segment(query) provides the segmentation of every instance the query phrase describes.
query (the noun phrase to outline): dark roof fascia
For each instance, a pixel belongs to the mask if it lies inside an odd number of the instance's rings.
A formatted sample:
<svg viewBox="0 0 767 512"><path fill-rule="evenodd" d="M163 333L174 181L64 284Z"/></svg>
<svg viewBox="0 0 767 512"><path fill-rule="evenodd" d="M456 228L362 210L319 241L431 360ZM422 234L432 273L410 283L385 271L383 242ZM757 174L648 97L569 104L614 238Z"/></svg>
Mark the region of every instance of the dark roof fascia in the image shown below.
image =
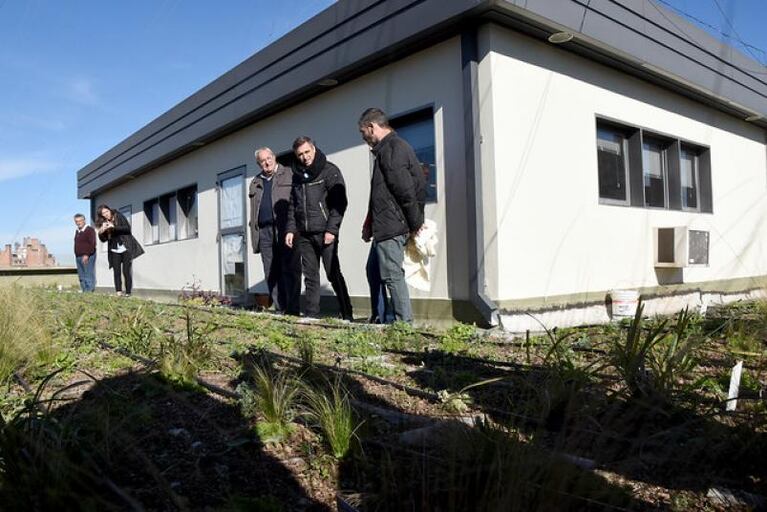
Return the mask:
<svg viewBox="0 0 767 512"><path fill-rule="evenodd" d="M660 6L651 0L570 0L566 2L551 2L547 0L508 0L497 2L495 13L507 19L497 20L507 25L526 25L518 28L529 33L537 31L539 36L559 30L572 32L576 37L562 47L596 60L616 67L701 101L742 119L752 115L764 116L753 122L767 129L767 68Z"/></svg>
<svg viewBox="0 0 767 512"><path fill-rule="evenodd" d="M84 198L116 185L252 123L328 90L317 83L329 77L343 82L365 73L377 66L417 51L452 34L460 21L472 16L487 0L341 0L316 17L222 76L105 153L78 172L78 196Z"/></svg>
<svg viewBox="0 0 767 512"><path fill-rule="evenodd" d="M760 65L680 18L646 0L400 0L341 0L166 112L80 170L78 174L78 194L82 199L117 185L239 129L328 90L317 83L326 77L345 82L457 33L470 24L493 21L541 38L561 29L574 33L576 39L560 47L625 71L711 105L742 119L751 113L765 116L755 123L767 128L767 76L753 73Z"/></svg>

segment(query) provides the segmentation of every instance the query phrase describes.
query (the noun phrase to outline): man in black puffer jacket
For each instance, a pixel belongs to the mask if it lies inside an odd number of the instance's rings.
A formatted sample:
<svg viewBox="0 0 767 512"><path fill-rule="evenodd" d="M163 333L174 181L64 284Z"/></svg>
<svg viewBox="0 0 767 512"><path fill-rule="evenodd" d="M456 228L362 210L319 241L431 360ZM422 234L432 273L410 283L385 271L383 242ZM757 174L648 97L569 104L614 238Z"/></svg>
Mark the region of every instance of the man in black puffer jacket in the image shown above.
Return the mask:
<svg viewBox="0 0 767 512"><path fill-rule="evenodd" d="M412 308L403 268L404 252L409 237L417 234L424 223L425 183L421 166L412 147L391 128L386 114L381 109L371 108L365 111L360 118L358 126L363 139L368 143L375 157L367 219L363 227L363 240L372 240L378 257L381 278L388 291L395 320L409 322L413 320Z"/></svg>
<svg viewBox="0 0 767 512"><path fill-rule="evenodd" d="M293 181L285 242L287 246L292 248L295 234L300 233L299 247L305 283L305 316L316 318L319 314L320 290L319 263L321 258L327 276L337 297L342 317L346 320L352 320L352 307L346 284L340 268L338 253L338 237L341 223L348 204L344 179L339 169L327 159L310 138L304 136L296 139L292 145L296 160L293 167Z"/></svg>

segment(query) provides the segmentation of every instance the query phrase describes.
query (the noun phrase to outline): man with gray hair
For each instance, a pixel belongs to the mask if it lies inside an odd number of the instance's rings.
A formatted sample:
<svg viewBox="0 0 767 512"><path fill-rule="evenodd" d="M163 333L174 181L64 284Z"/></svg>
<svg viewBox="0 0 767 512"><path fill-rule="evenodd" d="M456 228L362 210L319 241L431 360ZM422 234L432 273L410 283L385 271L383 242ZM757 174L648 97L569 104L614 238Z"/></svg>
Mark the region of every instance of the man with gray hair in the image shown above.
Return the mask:
<svg viewBox="0 0 767 512"><path fill-rule="evenodd" d="M282 243L286 235L292 180L292 172L277 162L274 152L266 146L255 151L255 158L261 170L260 174L253 178L249 188L250 206L250 227L253 252L261 255L265 279L273 305L278 312L294 315L299 315L300 287L300 259L296 251Z"/></svg>
<svg viewBox="0 0 767 512"><path fill-rule="evenodd" d="M74 239L74 248L77 271L82 292L91 292L95 291L96 280L95 275L96 249L96 234L95 229L91 226L87 225L85 216L79 213L74 216L76 227Z"/></svg>
<svg viewBox="0 0 767 512"><path fill-rule="evenodd" d="M410 236L415 236L424 225L425 183L420 164L412 147L391 128L386 114L378 108L368 108L360 117L358 127L363 140L369 145L375 158L371 180L371 187L367 218L363 226L362 240L372 241L378 258L381 280L385 285L391 299L391 305L395 321L413 322L413 315L403 265L405 248Z"/></svg>

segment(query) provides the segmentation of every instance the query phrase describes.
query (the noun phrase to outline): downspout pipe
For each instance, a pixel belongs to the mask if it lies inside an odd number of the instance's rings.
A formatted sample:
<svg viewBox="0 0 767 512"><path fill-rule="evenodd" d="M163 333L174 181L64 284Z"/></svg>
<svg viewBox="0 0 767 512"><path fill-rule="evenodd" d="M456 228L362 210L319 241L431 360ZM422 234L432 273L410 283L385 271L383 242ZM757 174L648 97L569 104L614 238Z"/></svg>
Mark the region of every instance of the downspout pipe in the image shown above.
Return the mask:
<svg viewBox="0 0 767 512"><path fill-rule="evenodd" d="M481 137L479 110L478 61L478 30L475 25L461 32L461 49L464 117L464 141L466 160L468 225L470 230L473 226L473 236L469 236L469 266L470 276L469 287L470 301L479 312L487 324L493 327L498 326L500 322L498 305L486 294L486 281L484 269L484 217L482 196Z"/></svg>

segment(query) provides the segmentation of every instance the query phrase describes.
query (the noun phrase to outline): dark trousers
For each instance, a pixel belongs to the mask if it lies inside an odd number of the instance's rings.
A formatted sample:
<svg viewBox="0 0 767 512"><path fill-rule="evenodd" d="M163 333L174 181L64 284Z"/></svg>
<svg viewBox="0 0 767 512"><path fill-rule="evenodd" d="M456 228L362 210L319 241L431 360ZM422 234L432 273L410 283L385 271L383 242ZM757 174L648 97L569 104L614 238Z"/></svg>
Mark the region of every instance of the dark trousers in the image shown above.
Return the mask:
<svg viewBox="0 0 767 512"><path fill-rule="evenodd" d="M259 248L264 270L264 275L272 301L277 311L298 316L300 308L300 257L298 251L288 248L280 238L276 229L273 225L259 227Z"/></svg>
<svg viewBox="0 0 767 512"><path fill-rule="evenodd" d="M118 292L122 291L121 272L125 283L125 293L130 294L132 290L132 259L127 251L122 253L113 253L113 270L115 290Z"/></svg>
<svg viewBox="0 0 767 512"><path fill-rule="evenodd" d="M324 245L324 233L312 234L301 234L300 244L301 258L305 283L305 315L311 317L319 317L320 287L319 264L321 259L327 277L337 297L342 317L347 320L352 320L352 307L346 283L341 272L338 254L338 238L333 244Z"/></svg>

